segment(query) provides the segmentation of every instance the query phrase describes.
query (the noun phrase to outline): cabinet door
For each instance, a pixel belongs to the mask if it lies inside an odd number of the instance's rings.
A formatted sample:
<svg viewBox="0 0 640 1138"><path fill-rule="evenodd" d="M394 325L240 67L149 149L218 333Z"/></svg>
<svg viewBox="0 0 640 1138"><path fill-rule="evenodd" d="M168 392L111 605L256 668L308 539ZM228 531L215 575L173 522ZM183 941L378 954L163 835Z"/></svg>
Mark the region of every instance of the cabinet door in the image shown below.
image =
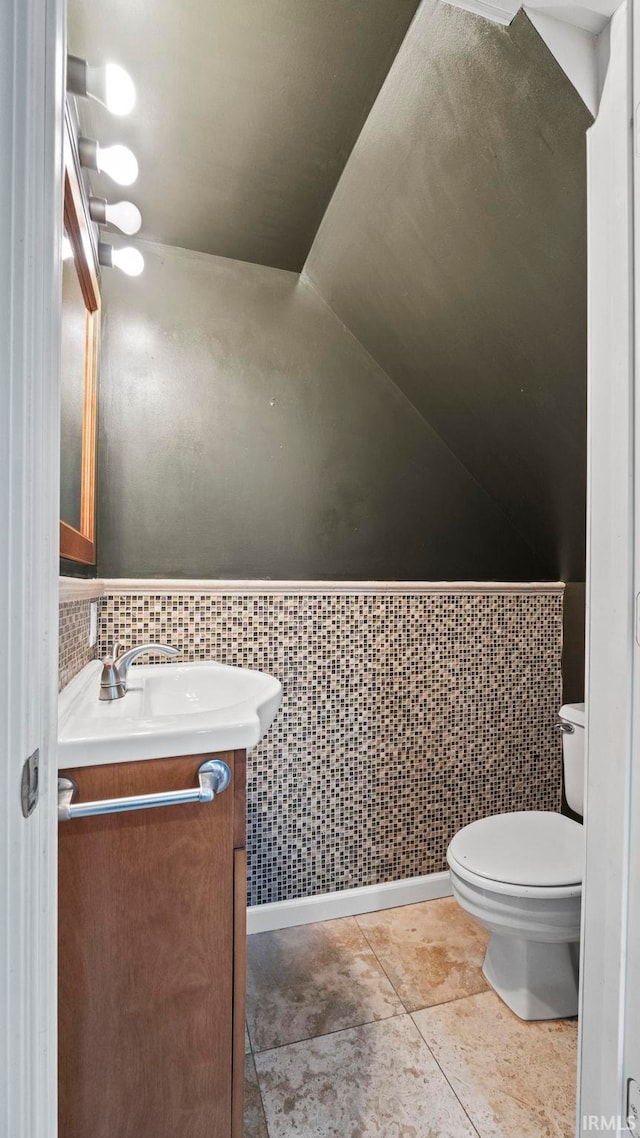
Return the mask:
<svg viewBox="0 0 640 1138"><path fill-rule="evenodd" d="M177 806L61 822L59 833L59 1054L59 1138L229 1138L231 1130L234 850L233 784L212 803ZM207 755L96 767L63 772L77 781L81 801L180 789L197 785L197 769ZM220 756L233 768L233 753Z"/></svg>

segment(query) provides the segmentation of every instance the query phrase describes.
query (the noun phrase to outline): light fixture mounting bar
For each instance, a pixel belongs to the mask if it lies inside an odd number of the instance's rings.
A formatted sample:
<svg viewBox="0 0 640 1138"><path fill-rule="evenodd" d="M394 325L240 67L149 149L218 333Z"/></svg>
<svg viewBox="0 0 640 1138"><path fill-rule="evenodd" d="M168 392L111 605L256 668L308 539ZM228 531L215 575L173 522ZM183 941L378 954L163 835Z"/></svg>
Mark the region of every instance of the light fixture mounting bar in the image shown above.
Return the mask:
<svg viewBox="0 0 640 1138"><path fill-rule="evenodd" d="M78 138L78 152L81 165L86 168L96 171L100 169L98 162L98 143L94 140L82 136Z"/></svg>
<svg viewBox="0 0 640 1138"><path fill-rule="evenodd" d="M113 268L113 246L105 242L99 242L98 247L98 254L99 264L104 267Z"/></svg>
<svg viewBox="0 0 640 1138"><path fill-rule="evenodd" d="M92 195L89 199L90 216L92 221L99 225L107 225L107 220L106 213L107 199Z"/></svg>
<svg viewBox="0 0 640 1138"><path fill-rule="evenodd" d="M87 70L88 66L86 60L68 53L67 56L67 91L72 94L84 98L88 97L89 93L87 89Z"/></svg>

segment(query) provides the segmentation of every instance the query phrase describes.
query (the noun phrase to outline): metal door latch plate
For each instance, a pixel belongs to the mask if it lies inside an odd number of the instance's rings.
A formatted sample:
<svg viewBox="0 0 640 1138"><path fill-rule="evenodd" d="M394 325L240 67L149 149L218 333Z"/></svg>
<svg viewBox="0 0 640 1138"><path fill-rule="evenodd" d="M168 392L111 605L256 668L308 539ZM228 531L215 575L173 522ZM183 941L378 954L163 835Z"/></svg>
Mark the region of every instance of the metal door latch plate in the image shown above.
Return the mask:
<svg viewBox="0 0 640 1138"><path fill-rule="evenodd" d="M36 749L25 762L22 769L21 788L21 797L22 811L25 818L28 818L33 812L37 804L39 787L39 749Z"/></svg>
<svg viewBox="0 0 640 1138"><path fill-rule="evenodd" d="M640 1126L640 1085L634 1078L630 1077L627 1083L627 1105L626 1116L628 1128L634 1133L638 1133Z"/></svg>

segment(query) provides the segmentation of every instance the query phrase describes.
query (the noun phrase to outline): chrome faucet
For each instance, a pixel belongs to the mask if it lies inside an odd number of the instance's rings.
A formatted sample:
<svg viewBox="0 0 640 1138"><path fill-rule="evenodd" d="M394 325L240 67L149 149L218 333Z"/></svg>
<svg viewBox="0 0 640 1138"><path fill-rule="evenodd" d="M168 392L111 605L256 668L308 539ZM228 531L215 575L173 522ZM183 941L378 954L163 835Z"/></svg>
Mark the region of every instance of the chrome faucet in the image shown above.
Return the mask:
<svg viewBox="0 0 640 1138"><path fill-rule="evenodd" d="M109 701L123 698L128 688L127 678L130 665L139 655L150 652L157 652L172 656L178 655L178 649L165 645L152 643L133 648L120 655L117 655L123 646L116 640L111 654L104 658L100 686L99 700L104 701Z"/></svg>

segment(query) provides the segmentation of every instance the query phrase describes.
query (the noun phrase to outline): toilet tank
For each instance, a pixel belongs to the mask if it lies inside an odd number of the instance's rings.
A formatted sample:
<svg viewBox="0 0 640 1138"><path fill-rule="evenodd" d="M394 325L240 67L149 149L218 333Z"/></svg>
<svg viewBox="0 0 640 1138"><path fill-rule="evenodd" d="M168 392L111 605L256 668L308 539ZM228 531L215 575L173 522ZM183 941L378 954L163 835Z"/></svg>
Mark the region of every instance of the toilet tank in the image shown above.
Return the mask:
<svg viewBox="0 0 640 1138"><path fill-rule="evenodd" d="M577 814L584 815L584 779L585 775L584 756L585 722L585 703L562 705L559 714L560 722L558 726L562 738L565 796L569 807Z"/></svg>

